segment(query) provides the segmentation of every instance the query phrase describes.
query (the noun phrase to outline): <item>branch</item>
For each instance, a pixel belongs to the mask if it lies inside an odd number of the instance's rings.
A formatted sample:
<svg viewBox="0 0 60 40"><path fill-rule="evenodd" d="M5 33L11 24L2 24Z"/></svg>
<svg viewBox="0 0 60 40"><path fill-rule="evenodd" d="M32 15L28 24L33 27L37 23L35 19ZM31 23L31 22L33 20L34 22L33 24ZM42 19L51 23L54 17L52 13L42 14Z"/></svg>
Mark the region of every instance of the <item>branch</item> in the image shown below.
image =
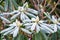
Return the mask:
<svg viewBox="0 0 60 40"><path fill-rule="evenodd" d="M52 8L52 11L51 9L50 14L54 11L59 3L59 0L58 1L56 4L54 8Z"/></svg>

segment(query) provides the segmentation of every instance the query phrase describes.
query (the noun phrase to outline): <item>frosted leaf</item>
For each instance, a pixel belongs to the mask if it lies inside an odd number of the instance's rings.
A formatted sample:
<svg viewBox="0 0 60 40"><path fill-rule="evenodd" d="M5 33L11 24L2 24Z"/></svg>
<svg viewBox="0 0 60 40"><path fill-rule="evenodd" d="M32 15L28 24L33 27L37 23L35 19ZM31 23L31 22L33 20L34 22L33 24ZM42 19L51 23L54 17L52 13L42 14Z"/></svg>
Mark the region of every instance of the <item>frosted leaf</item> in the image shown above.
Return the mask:
<svg viewBox="0 0 60 40"><path fill-rule="evenodd" d="M40 24L42 28L43 28L51 32L52 33L54 33L54 31L46 26Z"/></svg>
<svg viewBox="0 0 60 40"><path fill-rule="evenodd" d="M2 20L6 22L7 23L12 23L7 19L5 18L0 16Z"/></svg>
<svg viewBox="0 0 60 40"><path fill-rule="evenodd" d="M12 29L8 31L3 34L4 35L6 35L13 31L13 29Z"/></svg>
<svg viewBox="0 0 60 40"><path fill-rule="evenodd" d="M21 28L21 29L22 31L28 34L32 34L33 33L28 30L23 28Z"/></svg>
<svg viewBox="0 0 60 40"><path fill-rule="evenodd" d="M25 13L25 14L32 18L36 18L36 16L30 13L26 12Z"/></svg>
<svg viewBox="0 0 60 40"><path fill-rule="evenodd" d="M35 22L31 27L31 31L34 31L36 27L37 24Z"/></svg>
<svg viewBox="0 0 60 40"><path fill-rule="evenodd" d="M13 32L13 37L16 37L18 33L19 29L18 27L15 27L15 30Z"/></svg>
<svg viewBox="0 0 60 40"><path fill-rule="evenodd" d="M19 13L12 16L11 19L12 20L19 16L20 12Z"/></svg>
<svg viewBox="0 0 60 40"><path fill-rule="evenodd" d="M38 24L36 27L36 31L38 34L40 30L40 26Z"/></svg>
<svg viewBox="0 0 60 40"><path fill-rule="evenodd" d="M38 11L34 10L35 9L28 8L27 11L32 13L36 15L38 15Z"/></svg>
<svg viewBox="0 0 60 40"><path fill-rule="evenodd" d="M1 33L3 33L12 29L13 28L15 27L13 26L10 27L5 29L0 32Z"/></svg>

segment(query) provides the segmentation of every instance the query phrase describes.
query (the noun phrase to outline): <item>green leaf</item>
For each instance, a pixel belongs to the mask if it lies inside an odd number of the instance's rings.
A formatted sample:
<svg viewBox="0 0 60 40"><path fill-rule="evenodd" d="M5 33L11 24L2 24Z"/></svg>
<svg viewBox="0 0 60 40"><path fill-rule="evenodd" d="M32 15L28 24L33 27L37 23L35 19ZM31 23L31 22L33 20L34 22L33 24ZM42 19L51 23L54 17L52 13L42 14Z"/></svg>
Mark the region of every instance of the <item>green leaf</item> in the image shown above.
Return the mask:
<svg viewBox="0 0 60 40"><path fill-rule="evenodd" d="M53 33L51 37L50 35L50 40L57 40L57 36L56 33Z"/></svg>
<svg viewBox="0 0 60 40"><path fill-rule="evenodd" d="M55 32L52 36L52 39L50 40L57 40L57 36Z"/></svg>
<svg viewBox="0 0 60 40"><path fill-rule="evenodd" d="M60 40L60 30L58 30L57 33L58 39Z"/></svg>
<svg viewBox="0 0 60 40"><path fill-rule="evenodd" d="M3 5L2 7L0 4L0 10L3 11L4 11Z"/></svg>
<svg viewBox="0 0 60 40"><path fill-rule="evenodd" d="M25 36L21 34L20 34L15 38L13 39L16 40L27 40L29 39Z"/></svg>
<svg viewBox="0 0 60 40"><path fill-rule="evenodd" d="M46 35L44 33L40 32L33 35L33 40L48 40Z"/></svg>
<svg viewBox="0 0 60 40"><path fill-rule="evenodd" d="M45 11L44 13L48 19L54 23L52 20L51 16L48 12L46 13Z"/></svg>
<svg viewBox="0 0 60 40"><path fill-rule="evenodd" d="M6 12L8 9L8 0L5 0L4 9Z"/></svg>
<svg viewBox="0 0 60 40"><path fill-rule="evenodd" d="M9 11L11 12L13 9L12 0L9 0Z"/></svg>
<svg viewBox="0 0 60 40"><path fill-rule="evenodd" d="M18 5L15 0L12 0L13 4L16 10L17 8L18 10Z"/></svg>

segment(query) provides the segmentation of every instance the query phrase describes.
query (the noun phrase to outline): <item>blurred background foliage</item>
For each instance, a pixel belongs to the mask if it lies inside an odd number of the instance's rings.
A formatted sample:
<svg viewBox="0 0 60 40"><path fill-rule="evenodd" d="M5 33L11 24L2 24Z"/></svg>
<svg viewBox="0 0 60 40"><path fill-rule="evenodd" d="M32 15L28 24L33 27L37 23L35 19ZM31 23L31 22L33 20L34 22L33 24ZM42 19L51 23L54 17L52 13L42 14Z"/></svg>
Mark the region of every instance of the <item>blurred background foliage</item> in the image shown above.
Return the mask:
<svg viewBox="0 0 60 40"><path fill-rule="evenodd" d="M58 18L60 15L60 0L1 0L0 3L0 12L10 12L18 8L18 6L22 6L25 2L28 2L30 8L33 8L39 11L41 8L40 7L40 3L42 5L45 12L50 12L52 14L57 16ZM43 13L42 14L43 16ZM40 16L41 16L41 15L40 14Z"/></svg>
<svg viewBox="0 0 60 40"><path fill-rule="evenodd" d="M41 17L41 19L45 19L46 17L44 16L43 11L40 11L41 9L40 5L42 5L42 9L44 9L44 12L49 12L51 15L55 15L57 18L60 17L60 0L0 0L0 13L3 13L3 12L12 12L13 10L17 10L18 9L18 6L22 6L25 2L28 2L30 8L36 9L35 10L37 10L41 12L41 14L38 15ZM49 39L48 40L60 40L60 30L53 34L48 35L49 36ZM33 40L46 40L42 38L45 38L46 36L44 37L42 36L42 33L40 33L40 34L38 33L39 35L36 34L36 35L33 36ZM21 35L18 35L18 37L13 40L19 40L20 37L20 40L27 40L27 37L25 37L24 35L21 34ZM0 30L2 30L3 29L3 23L2 20L0 19ZM12 35L6 36L7 40L11 39L11 37L8 37ZM42 36L41 38L40 36ZM36 39L34 39L35 37ZM21 37L23 37L21 38ZM41 35L40 35L41 34Z"/></svg>

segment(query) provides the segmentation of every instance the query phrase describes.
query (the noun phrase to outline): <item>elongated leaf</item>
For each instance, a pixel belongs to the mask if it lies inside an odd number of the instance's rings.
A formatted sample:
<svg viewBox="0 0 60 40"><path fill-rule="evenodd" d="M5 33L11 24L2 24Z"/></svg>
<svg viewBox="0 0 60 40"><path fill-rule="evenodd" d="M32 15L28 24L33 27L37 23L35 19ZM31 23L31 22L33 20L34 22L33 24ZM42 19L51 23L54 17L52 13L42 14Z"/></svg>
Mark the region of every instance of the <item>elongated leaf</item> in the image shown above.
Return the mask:
<svg viewBox="0 0 60 40"><path fill-rule="evenodd" d="M0 33L3 33L12 29L13 28L15 27L13 26L10 27L1 31Z"/></svg>
<svg viewBox="0 0 60 40"><path fill-rule="evenodd" d="M57 34L58 38L59 40L60 38L60 30L57 31L58 35Z"/></svg>
<svg viewBox="0 0 60 40"><path fill-rule="evenodd" d="M7 23L11 23L9 20L3 17L0 18Z"/></svg>
<svg viewBox="0 0 60 40"><path fill-rule="evenodd" d="M8 0L9 2L9 11L11 12L13 9L12 0Z"/></svg>
<svg viewBox="0 0 60 40"><path fill-rule="evenodd" d="M40 24L42 28L43 28L51 32L52 33L54 33L54 31L46 26Z"/></svg>
<svg viewBox="0 0 60 40"><path fill-rule="evenodd" d="M26 15L27 15L31 18L36 18L36 16L30 13L26 12L25 11Z"/></svg>
<svg viewBox="0 0 60 40"><path fill-rule="evenodd" d="M27 11L33 14L38 15L38 11L34 10L35 9L28 8Z"/></svg>
<svg viewBox="0 0 60 40"><path fill-rule="evenodd" d="M8 9L8 0L5 0L4 10L7 11Z"/></svg>
<svg viewBox="0 0 60 40"><path fill-rule="evenodd" d="M26 14L22 13L21 12L20 18L24 23L24 20L30 20L28 16Z"/></svg>
<svg viewBox="0 0 60 40"><path fill-rule="evenodd" d="M29 39L25 36L21 34L17 34L19 35L13 39L16 40L27 40Z"/></svg>
<svg viewBox="0 0 60 40"><path fill-rule="evenodd" d="M23 28L21 28L21 29L22 31L28 34L32 34L33 33L28 30Z"/></svg>
<svg viewBox="0 0 60 40"><path fill-rule="evenodd" d="M50 22L51 21L54 23L52 19L50 14L47 12L46 14L44 11L44 13L49 20L50 18Z"/></svg>
<svg viewBox="0 0 60 40"><path fill-rule="evenodd" d="M3 11L4 11L3 5L2 7L0 4L0 10Z"/></svg>
<svg viewBox="0 0 60 40"><path fill-rule="evenodd" d="M44 33L40 32L38 33L37 33L33 35L33 39L31 40L47 40L47 37Z"/></svg>
<svg viewBox="0 0 60 40"><path fill-rule="evenodd" d="M55 32L53 35L52 33L51 40L57 40L57 34Z"/></svg>
<svg viewBox="0 0 60 40"><path fill-rule="evenodd" d="M18 5L15 0L12 0L13 3L15 8L17 9L18 7Z"/></svg>
<svg viewBox="0 0 60 40"><path fill-rule="evenodd" d="M11 19L12 20L16 18L20 15L20 11L19 13L12 16Z"/></svg>

